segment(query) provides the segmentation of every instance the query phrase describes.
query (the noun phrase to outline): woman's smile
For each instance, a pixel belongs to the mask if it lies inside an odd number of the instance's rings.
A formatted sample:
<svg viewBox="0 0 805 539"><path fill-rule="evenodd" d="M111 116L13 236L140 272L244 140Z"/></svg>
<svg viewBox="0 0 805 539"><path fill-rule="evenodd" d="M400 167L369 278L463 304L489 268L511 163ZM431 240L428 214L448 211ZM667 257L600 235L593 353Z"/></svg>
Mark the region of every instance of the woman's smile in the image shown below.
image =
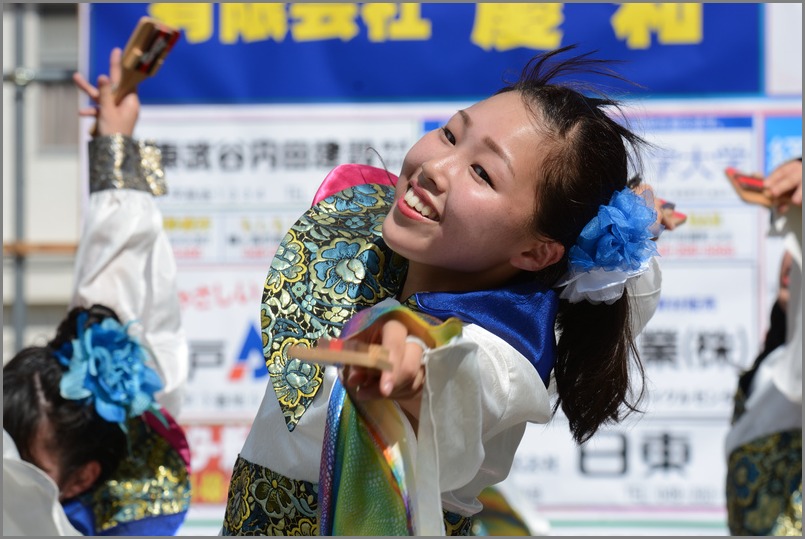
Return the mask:
<svg viewBox="0 0 805 539"><path fill-rule="evenodd" d="M423 195L419 195L415 192L413 187L409 187L401 201L399 201L400 210L407 216L411 217L410 213L414 212L418 216L424 217L429 220L438 222L440 220L438 212L430 203L428 199Z"/></svg>

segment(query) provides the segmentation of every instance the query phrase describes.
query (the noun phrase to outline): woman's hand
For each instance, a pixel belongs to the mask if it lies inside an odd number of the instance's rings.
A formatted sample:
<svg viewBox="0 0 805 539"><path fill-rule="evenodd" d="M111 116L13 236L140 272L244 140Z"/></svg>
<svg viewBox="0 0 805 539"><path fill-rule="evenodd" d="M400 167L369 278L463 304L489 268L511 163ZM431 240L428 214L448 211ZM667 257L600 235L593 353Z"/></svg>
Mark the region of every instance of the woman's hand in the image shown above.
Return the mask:
<svg viewBox="0 0 805 539"><path fill-rule="evenodd" d="M766 178L764 182L764 189L768 192L772 199L773 204L780 213L786 212L791 204L802 207L802 160L796 159L782 164L772 171Z"/></svg>
<svg viewBox="0 0 805 539"><path fill-rule="evenodd" d="M389 352L389 362L393 365L391 370L382 370L348 365L343 368L342 374L345 387L356 401L382 398L389 398L400 401L409 400L420 396L425 377L425 368L422 364L424 349L419 343L408 340L409 332L405 325L398 321L392 320L383 324L381 332L377 332L373 342L384 346Z"/></svg>
<svg viewBox="0 0 805 539"><path fill-rule="evenodd" d="M110 55L110 62L109 75L99 75L97 82L97 87L92 85L79 73L74 73L73 79L78 88L85 92L97 106L79 109L80 116L97 118L95 127L92 132L93 136L119 134L132 136L138 118L140 104L136 92L129 93L122 98L119 104L115 104L114 89L119 83L122 75L121 60L122 52L120 48L114 48Z"/></svg>
<svg viewBox="0 0 805 539"><path fill-rule="evenodd" d="M656 196L652 187L645 183L641 183L631 188L636 194L642 196L645 191L648 191L651 195L657 216L655 224L663 226L659 230L673 230L685 222L685 216L667 205L666 201Z"/></svg>

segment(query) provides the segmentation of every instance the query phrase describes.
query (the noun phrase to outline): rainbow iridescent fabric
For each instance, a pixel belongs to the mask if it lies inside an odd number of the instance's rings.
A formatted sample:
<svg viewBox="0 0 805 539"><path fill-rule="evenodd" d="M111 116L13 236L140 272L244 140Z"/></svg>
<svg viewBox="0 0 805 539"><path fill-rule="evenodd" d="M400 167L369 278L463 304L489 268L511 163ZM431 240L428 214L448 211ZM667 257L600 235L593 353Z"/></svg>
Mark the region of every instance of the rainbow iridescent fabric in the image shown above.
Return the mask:
<svg viewBox="0 0 805 539"><path fill-rule="evenodd" d="M381 399L353 403L341 383L336 381L330 398L322 457L319 490L321 512L319 532L323 535L419 535L416 516L414 512L416 491L413 475L411 431L406 429L402 412L391 399ZM453 317L442 323L430 317L423 317L402 305L376 307L361 311L346 324L341 338L353 338L391 319L399 320L409 328L409 332L423 340L430 347L441 346L461 332L461 321Z"/></svg>

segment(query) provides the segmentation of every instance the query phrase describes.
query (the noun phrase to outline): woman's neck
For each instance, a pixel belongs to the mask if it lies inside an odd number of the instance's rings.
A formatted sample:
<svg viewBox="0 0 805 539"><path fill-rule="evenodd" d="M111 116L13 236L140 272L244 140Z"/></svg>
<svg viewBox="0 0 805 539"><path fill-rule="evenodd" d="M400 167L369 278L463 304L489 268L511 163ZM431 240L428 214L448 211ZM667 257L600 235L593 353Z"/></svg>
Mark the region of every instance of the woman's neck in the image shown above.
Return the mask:
<svg viewBox="0 0 805 539"><path fill-rule="evenodd" d="M410 261L403 284L397 297L399 301L404 301L416 293L427 292L459 292L494 289L504 285L518 275L520 271L513 267L499 268L490 271L469 273L426 265Z"/></svg>

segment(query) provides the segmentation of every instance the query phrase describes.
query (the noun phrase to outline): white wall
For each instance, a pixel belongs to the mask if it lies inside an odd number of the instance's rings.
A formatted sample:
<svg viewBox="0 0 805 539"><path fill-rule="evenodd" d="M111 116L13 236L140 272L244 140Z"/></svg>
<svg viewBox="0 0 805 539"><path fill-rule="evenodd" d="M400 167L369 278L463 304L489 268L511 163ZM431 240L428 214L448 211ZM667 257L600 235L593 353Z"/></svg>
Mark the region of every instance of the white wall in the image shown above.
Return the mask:
<svg viewBox="0 0 805 539"><path fill-rule="evenodd" d="M58 151L44 151L39 147L38 138L39 119L37 103L41 89L38 83L31 83L24 89L24 162L25 216L24 227L25 241L33 243L75 243L78 238L80 195L78 148L65 148ZM24 344L33 344L52 331L65 309L71 292L73 264L73 256L55 255L36 255L28 258L25 279L25 297L28 323L25 330ZM15 184L16 180L15 157L17 138L15 122L15 85L10 82L3 82L3 245L15 241ZM3 351L4 361L14 354L12 310L14 297L14 257L3 256ZM25 67L37 68L40 24L36 12L29 3L24 10L24 61ZM15 9L6 4L3 11L3 59L4 73L15 69Z"/></svg>
<svg viewBox="0 0 805 539"><path fill-rule="evenodd" d="M767 49L765 58L767 69L766 86L768 95L802 95L802 3L790 3L784 4L778 3L766 5L766 22Z"/></svg>

